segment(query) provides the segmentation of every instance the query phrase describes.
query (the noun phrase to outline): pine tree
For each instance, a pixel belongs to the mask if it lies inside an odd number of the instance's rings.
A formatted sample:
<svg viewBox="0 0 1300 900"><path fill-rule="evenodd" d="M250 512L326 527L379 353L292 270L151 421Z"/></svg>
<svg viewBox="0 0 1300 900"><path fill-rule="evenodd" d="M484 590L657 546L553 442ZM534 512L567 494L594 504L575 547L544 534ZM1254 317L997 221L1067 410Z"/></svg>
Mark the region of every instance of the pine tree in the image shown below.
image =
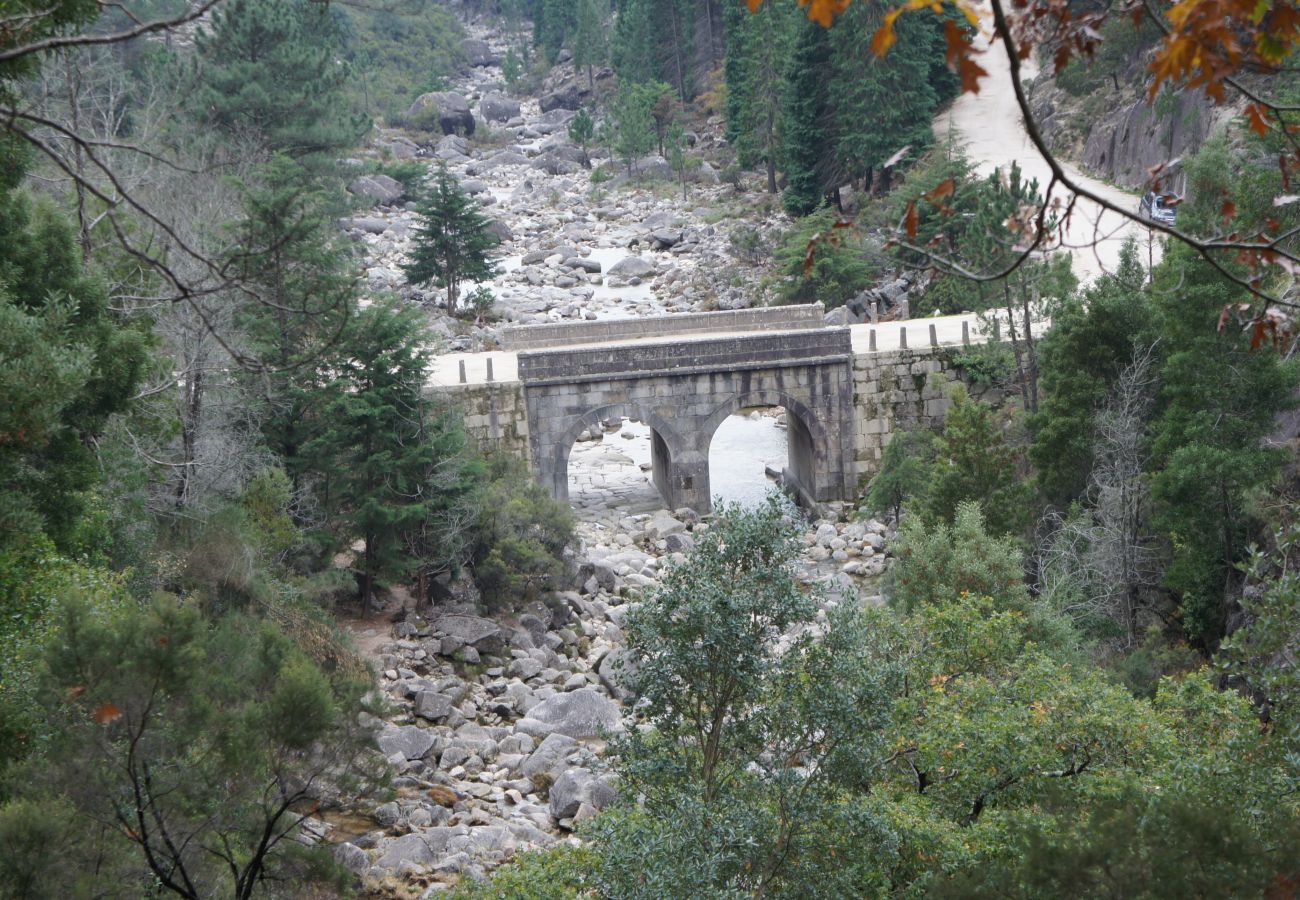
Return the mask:
<svg viewBox="0 0 1300 900"><path fill-rule="evenodd" d="M577 0L576 20L573 41L573 62L576 72L585 68L590 90L594 90L594 66L605 64L609 58L609 41L607 35L609 12L608 0Z"/></svg>
<svg viewBox="0 0 1300 900"><path fill-rule="evenodd" d="M262 167L254 181L243 186L244 217L234 226L240 250L231 262L242 283L254 288L260 296L241 311L240 321L248 340L248 348L261 364L264 371L252 377L252 384L263 394L267 405L261 433L297 487L313 464L303 453L317 423L322 357L337 342L350 319L357 295L357 282L349 251L339 237L335 214L336 196L295 162L281 154Z"/></svg>
<svg viewBox="0 0 1300 900"><path fill-rule="evenodd" d="M329 462L327 501L348 534L364 540L364 550L360 564L362 611L371 609L377 579L407 573L413 562L404 551L403 536L419 530L440 503L427 480L434 463L434 442L426 432L430 424L423 392L430 357L418 309L380 300L358 313L348 340L334 357L330 397L322 411L322 428L309 450L315 458Z"/></svg>
<svg viewBox="0 0 1300 900"><path fill-rule="evenodd" d="M768 192L775 194L778 189L776 172L781 163L782 137L781 97L786 81L797 22L795 8L787 4L767 3L751 14L742 0L733 0L727 6L728 50L726 62L728 137L736 147L740 164L746 167L762 164L766 170Z"/></svg>
<svg viewBox="0 0 1300 900"><path fill-rule="evenodd" d="M488 229L490 224L475 201L463 190L444 164L440 164L434 176L432 185L417 207L418 223L414 232L410 261L403 266L408 282L417 285L432 283L447 290L447 308L449 313L455 313L460 288L465 282L486 280L495 276L498 270L488 255L497 242Z"/></svg>
<svg viewBox="0 0 1300 900"><path fill-rule="evenodd" d="M613 149L624 162L630 175L635 161L655 148L653 106L664 85L646 85L626 82L621 84L614 110L616 129Z"/></svg>
<svg viewBox="0 0 1300 900"><path fill-rule="evenodd" d="M832 138L832 122L828 84L831 71L831 48L828 30L813 21L803 21L800 26L783 101L784 158L788 183L782 198L787 211L796 216L807 215L821 205L832 185L828 176L826 149Z"/></svg>
<svg viewBox="0 0 1300 900"><path fill-rule="evenodd" d="M611 49L612 62L620 82L647 83L660 80L671 85L684 103L695 96L691 61L693 56L695 11L693 5L686 0L628 0L620 4Z"/></svg>
<svg viewBox="0 0 1300 900"><path fill-rule="evenodd" d="M579 0L538 0L534 14L534 45L541 48L548 63L553 64L560 51L571 41L576 28Z"/></svg>
<svg viewBox="0 0 1300 900"><path fill-rule="evenodd" d="M585 108L579 110L570 123L568 131L569 138L580 147L583 153L583 162L585 167L590 168L590 159L588 155L588 148L595 135L595 127L593 118Z"/></svg>
<svg viewBox="0 0 1300 900"><path fill-rule="evenodd" d="M231 0L215 10L210 30L200 30L196 36L199 64L189 87L197 117L236 137L249 138L269 152L281 152L295 158L325 156L356 145L370 126L364 115L350 113L343 93L350 75L349 67L339 61L341 43L336 23L325 7L305 0Z"/></svg>

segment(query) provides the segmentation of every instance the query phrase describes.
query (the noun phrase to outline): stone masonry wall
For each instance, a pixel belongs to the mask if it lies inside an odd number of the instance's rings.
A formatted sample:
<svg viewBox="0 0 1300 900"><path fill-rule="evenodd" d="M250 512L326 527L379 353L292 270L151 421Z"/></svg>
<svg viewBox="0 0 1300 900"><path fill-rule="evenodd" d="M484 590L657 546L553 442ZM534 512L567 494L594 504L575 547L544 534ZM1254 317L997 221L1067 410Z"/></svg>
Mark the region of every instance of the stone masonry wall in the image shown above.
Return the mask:
<svg viewBox="0 0 1300 900"><path fill-rule="evenodd" d="M962 376L952 361L956 348L922 348L856 355L853 360L854 398L854 466L859 482L863 483L878 470L883 451L895 433L923 428L933 430L941 428L951 402L946 388ZM968 385L973 397L999 403L1002 398L994 392Z"/></svg>
<svg viewBox="0 0 1300 900"><path fill-rule="evenodd" d="M433 389L431 396L444 401L461 411L466 430L481 450L498 449L527 461L529 454L528 421L522 384L518 382L491 382L483 384L440 386Z"/></svg>

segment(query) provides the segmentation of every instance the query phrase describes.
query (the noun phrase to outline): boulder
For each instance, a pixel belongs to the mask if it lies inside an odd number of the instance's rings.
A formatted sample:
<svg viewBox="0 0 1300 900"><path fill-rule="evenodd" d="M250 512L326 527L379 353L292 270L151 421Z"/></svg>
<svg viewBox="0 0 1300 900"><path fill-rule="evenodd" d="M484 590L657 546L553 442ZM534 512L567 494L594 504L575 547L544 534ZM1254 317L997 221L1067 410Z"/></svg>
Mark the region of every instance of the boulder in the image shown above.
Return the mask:
<svg viewBox="0 0 1300 900"><path fill-rule="evenodd" d="M431 866L445 853L448 844L456 830L452 827L435 827L399 837L381 844L382 855L374 862L377 868L394 873L404 864L423 866Z"/></svg>
<svg viewBox="0 0 1300 900"><path fill-rule="evenodd" d="M576 739L560 733L552 733L546 736L520 767L522 777L531 778L538 775L548 775L555 780L566 768L566 757L580 745Z"/></svg>
<svg viewBox="0 0 1300 900"><path fill-rule="evenodd" d="M469 645L482 652L497 653L504 649L504 640L500 626L488 619L467 615L451 614L441 616L432 623L431 632L456 639L463 645Z"/></svg>
<svg viewBox="0 0 1300 900"><path fill-rule="evenodd" d="M392 204L403 198L404 188L400 182L384 174L375 174L362 176L352 181L348 186L348 191L357 195L368 197L382 204Z"/></svg>
<svg viewBox="0 0 1300 900"><path fill-rule="evenodd" d="M571 257L564 260L563 264L570 268L579 269L585 272L593 274L600 273L602 268L601 263L595 259L579 257Z"/></svg>
<svg viewBox="0 0 1300 900"><path fill-rule="evenodd" d="M544 700L529 710L527 717L516 722L517 730L537 737L557 732L575 738L599 737L602 733L622 730L622 714L618 703L594 688L590 688L553 696Z"/></svg>
<svg viewBox="0 0 1300 900"><path fill-rule="evenodd" d="M655 243L659 249L668 249L680 243L683 237L683 233L679 230L666 228L653 231L650 235L651 241Z"/></svg>
<svg viewBox="0 0 1300 900"><path fill-rule="evenodd" d="M578 811L579 807L585 804L591 807L593 811L598 811L609 805L618 795L614 787L598 778L585 768L573 768L564 772L549 789L549 810L556 819L572 818Z"/></svg>
<svg viewBox="0 0 1300 900"><path fill-rule="evenodd" d="M532 167L555 176L576 174L582 168L581 164L564 158L559 154L551 151L540 155L531 162Z"/></svg>
<svg viewBox="0 0 1300 900"><path fill-rule="evenodd" d="M501 60L500 56L493 51L485 41L474 39L465 39L462 43L462 49L466 62L473 67L487 67L499 64Z"/></svg>
<svg viewBox="0 0 1300 900"><path fill-rule="evenodd" d="M539 101L541 111L545 113L556 109L571 110L577 110L581 104L581 92L576 82L570 82L559 86L543 94Z"/></svg>
<svg viewBox="0 0 1300 900"><path fill-rule="evenodd" d="M673 552L688 553L694 550L695 544L694 538L685 533L673 533L665 536L666 547L669 552Z"/></svg>
<svg viewBox="0 0 1300 900"><path fill-rule="evenodd" d="M515 100L499 92L489 92L484 94L479 103L480 116L487 122L506 122L520 115L520 104Z"/></svg>
<svg viewBox="0 0 1300 900"><path fill-rule="evenodd" d="M629 651L624 648L617 648L607 653L600 661L597 667L597 672L602 684L618 699L626 702L634 695L630 687L636 673L635 659Z"/></svg>
<svg viewBox="0 0 1300 900"><path fill-rule="evenodd" d="M655 274L656 268L652 261L636 256L628 256L613 265L609 270L608 275L624 278L638 277L642 278Z"/></svg>
<svg viewBox="0 0 1300 900"><path fill-rule="evenodd" d="M512 231L504 221L500 220L494 220L486 227L486 232L494 236L498 242L502 243L513 240L514 236Z"/></svg>
<svg viewBox="0 0 1300 900"><path fill-rule="evenodd" d="M429 127L435 122L444 135L461 134L467 136L473 135L475 130L475 121L467 101L462 95L452 92L429 92L418 97L408 111L407 118L417 127Z"/></svg>
<svg viewBox="0 0 1300 900"><path fill-rule="evenodd" d="M345 842L335 846L332 851L336 862L355 875L360 876L369 865L367 854L359 847L349 842Z"/></svg>
<svg viewBox="0 0 1300 900"><path fill-rule="evenodd" d="M357 217L348 220L344 220L344 226L351 229L357 229L370 234L382 234L391 227L390 223L383 219L372 217Z"/></svg>
<svg viewBox="0 0 1300 900"><path fill-rule="evenodd" d="M377 736L377 745L386 758L400 753L406 760L420 760L438 743L438 736L433 731L420 728L416 726L401 726L385 724Z"/></svg>
<svg viewBox="0 0 1300 900"><path fill-rule="evenodd" d="M646 535L652 540L658 540L674 534L678 534L686 530L685 524L667 513L662 511L655 514L645 526Z"/></svg>
<svg viewBox="0 0 1300 900"><path fill-rule="evenodd" d="M440 693L431 691L420 691L415 694L414 707L414 715L432 721L437 721L443 719L450 714L453 707L452 699Z"/></svg>
<svg viewBox="0 0 1300 900"><path fill-rule="evenodd" d="M670 180L674 178L675 174L669 162L663 157L656 154L636 160L632 165L632 173L635 178L655 180Z"/></svg>

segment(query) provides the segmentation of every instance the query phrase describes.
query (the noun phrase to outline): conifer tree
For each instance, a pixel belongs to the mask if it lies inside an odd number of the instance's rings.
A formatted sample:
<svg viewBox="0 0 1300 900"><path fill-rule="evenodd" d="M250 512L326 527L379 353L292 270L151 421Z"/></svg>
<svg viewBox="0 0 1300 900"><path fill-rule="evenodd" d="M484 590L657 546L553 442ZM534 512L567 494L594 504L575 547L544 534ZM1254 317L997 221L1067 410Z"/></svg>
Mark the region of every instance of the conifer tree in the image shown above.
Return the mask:
<svg viewBox="0 0 1300 900"><path fill-rule="evenodd" d="M360 567L362 612L370 611L377 579L406 573L414 562L404 551L403 536L419 530L441 503L428 481L436 443L428 433L431 423L423 395L430 355L417 309L382 300L360 311L350 332L350 338L334 358L332 367L336 374L330 385L331 398L323 409L321 432L309 449L316 458L330 461L326 500L350 535L365 542ZM451 422L438 422L441 427L453 427Z"/></svg>
<svg viewBox="0 0 1300 900"><path fill-rule="evenodd" d="M199 64L190 86L198 117L237 137L249 138L269 152L281 152L295 158L322 156L354 146L370 127L364 116L347 111L344 92L351 70L339 60L341 49L337 25L326 7L304 0L229 0L214 11L211 30L200 30L196 36Z"/></svg>
<svg viewBox="0 0 1300 900"><path fill-rule="evenodd" d="M741 0L735 0L727 6L728 52L726 62L728 136L737 149L740 165L747 167L762 164L766 172L768 193L777 193L777 171L781 163L782 139L781 97L786 81L794 37L798 25L793 6L765 2L756 13L749 13Z"/></svg>
<svg viewBox="0 0 1300 900"><path fill-rule="evenodd" d="M498 272L488 254L498 241L488 230L490 224L475 201L463 190L443 163L434 174L433 183L417 207L418 222L414 233L410 260L402 267L409 282L418 285L432 283L447 290L447 312L455 314L460 288L465 282L491 279Z"/></svg>
<svg viewBox="0 0 1300 900"><path fill-rule="evenodd" d="M586 70L589 88L594 90L594 66L606 64L609 57L609 43L607 35L607 21L609 17L609 7L608 0L577 0L575 29L572 43L573 63L576 71Z"/></svg>
<svg viewBox="0 0 1300 900"><path fill-rule="evenodd" d="M809 214L821 204L832 186L828 177L826 147L832 134L832 121L828 85L831 69L831 48L828 30L814 22L805 21L800 24L783 101L784 158L788 180L782 201L790 215L801 216Z"/></svg>

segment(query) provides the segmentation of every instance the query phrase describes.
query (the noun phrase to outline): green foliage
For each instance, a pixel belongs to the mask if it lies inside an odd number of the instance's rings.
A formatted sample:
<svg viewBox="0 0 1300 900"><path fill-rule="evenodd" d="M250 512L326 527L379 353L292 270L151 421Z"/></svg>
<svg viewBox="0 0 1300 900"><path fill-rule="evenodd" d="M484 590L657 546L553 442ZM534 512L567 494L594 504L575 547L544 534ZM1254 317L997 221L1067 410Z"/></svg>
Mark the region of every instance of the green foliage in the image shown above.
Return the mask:
<svg viewBox="0 0 1300 900"><path fill-rule="evenodd" d="M344 91L352 73L338 58L343 43L338 24L325 7L303 0L231 0L215 9L210 27L197 32L198 66L189 86L192 106L199 118L235 138L254 141L257 147L297 159L323 158L356 145L370 126L365 116L347 113Z"/></svg>
<svg viewBox="0 0 1300 900"><path fill-rule="evenodd" d="M605 894L625 897L846 895L881 888L876 858L887 838L875 816L843 795L844 788L868 784L898 672L880 635L888 633L847 605L832 613L820 641L805 632L781 655L772 646L778 635L812 620L815 607L793 576L798 534L785 502L775 495L752 512L724 505L687 559L669 569L658 588L627 619L632 682L651 730L633 732L619 743L620 787L626 802L594 821L591 834L599 857L599 879Z"/></svg>
<svg viewBox="0 0 1300 900"><path fill-rule="evenodd" d="M620 83L628 82L642 84L664 81L683 103L695 97L694 58L696 7L685 0L625 0L619 4L610 51L612 63Z"/></svg>
<svg viewBox="0 0 1300 900"><path fill-rule="evenodd" d="M864 502L865 510L872 512L892 512L896 522L901 520L902 506L912 500L922 504L931 477L935 438L928 430L896 433L882 455L879 471L871 480Z"/></svg>
<svg viewBox="0 0 1300 900"><path fill-rule="evenodd" d="M1243 335L1216 329L1220 311L1237 297L1232 285L1187 251L1172 247L1158 272L1153 301L1162 338L1163 361L1158 412L1152 424L1152 454L1158 471L1153 481L1157 526L1168 535L1174 550L1164 581L1180 598L1184 625L1190 637L1205 648L1214 648L1225 627L1226 588L1257 527L1250 510L1250 496L1276 479L1284 456L1280 450L1262 445L1278 412L1294 406L1293 393L1297 380L1296 364L1268 351L1252 352Z"/></svg>
<svg viewBox="0 0 1300 900"><path fill-rule="evenodd" d="M552 849L519 854L509 863L494 871L489 882L481 882L465 878L450 895L451 900L575 900L589 896L594 879L592 875L595 860L589 848L559 844Z"/></svg>
<svg viewBox="0 0 1300 900"><path fill-rule="evenodd" d="M268 414L262 422L263 438L280 459L297 486L310 467L305 448L319 430L319 396L324 380L320 366L321 356L337 343L348 325L357 297L356 273L351 256L340 235L334 218L342 203L338 188L287 156L277 155L257 171L251 181L240 185L243 216L232 227L239 248L229 263L233 273L258 295L241 309L237 319L247 337L247 353L272 371L250 379L253 390L263 398Z"/></svg>
<svg viewBox="0 0 1300 900"><path fill-rule="evenodd" d="M799 220L784 238L776 254L781 272L790 279L783 288L783 297L790 303L822 302L829 310L841 306L871 283L875 270L868 260L863 239L855 230L836 226L840 219L830 207L824 207ZM808 266L808 255L812 254L812 266Z"/></svg>
<svg viewBox="0 0 1300 900"><path fill-rule="evenodd" d="M908 519L900 530L894 551L895 562L887 577L886 591L894 607L911 612L925 605L943 606L967 595L995 598L1001 608L1024 610L1028 605L1028 594L1024 579L1023 552L1014 538L993 536L987 528L978 503L966 501L958 505L951 526L942 522L928 527L915 517Z"/></svg>
<svg viewBox="0 0 1300 900"><path fill-rule="evenodd" d="M418 222L415 228L409 261L402 266L406 277L412 284L434 284L447 290L447 311L455 313L461 285L467 282L488 280L498 274L489 254L498 241L488 230L490 223L476 202L462 188L444 164L440 164L427 191L417 207Z"/></svg>
<svg viewBox="0 0 1300 900"><path fill-rule="evenodd" d="M422 93L444 89L446 81L456 74L463 61L462 45L464 30L455 13L444 5L423 0L388 0L378 5L361 4L330 6L331 14L337 18L342 36L342 54L352 70L347 87L351 103L364 109L370 119L382 118L395 125L401 123L414 100Z"/></svg>
<svg viewBox="0 0 1300 900"><path fill-rule="evenodd" d="M534 29L534 44L542 50L548 64L553 64L561 49L568 46L576 29L579 0L536 0L533 17Z"/></svg>
<svg viewBox="0 0 1300 900"><path fill-rule="evenodd" d="M621 83L613 111L615 126L613 150L624 162L630 175L633 171L633 164L640 158L651 152L656 146L656 127L655 110L657 102L663 97L670 96L671 88L662 82L644 83Z"/></svg>
<svg viewBox="0 0 1300 900"><path fill-rule="evenodd" d="M98 278L84 270L71 230L48 206L34 204L22 193L0 189L0 548L44 531L62 548L73 542L88 490L99 478L92 446L112 416L125 410L144 377L150 354L147 333L110 312L107 292Z"/></svg>
<svg viewBox="0 0 1300 900"><path fill-rule="evenodd" d="M948 390L951 403L945 419L944 429L936 444L934 474L927 496L924 514L929 521L953 522L959 506L966 501L979 503L992 534L1019 536L1028 524L1030 495L1027 486L1021 479L1022 451L1008 441L1007 428L990 405L971 399L963 385L957 383Z"/></svg>
<svg viewBox="0 0 1300 900"><path fill-rule="evenodd" d="M799 23L783 99L783 147L781 157L784 165L787 184L782 199L786 210L793 216L808 216L823 203L829 190L838 186L828 169L827 128L832 116L827 75L832 59L831 41L827 30L809 19Z"/></svg>
<svg viewBox="0 0 1300 900"><path fill-rule="evenodd" d="M60 840L41 847L28 840L24 870L41 872L54 895L63 896L91 871L120 896L141 895L158 886L183 896L252 896L264 879L306 881L331 868L326 849L308 850L291 839L303 815L296 811L318 795L323 777L345 789L356 786L369 738L354 714L369 683L363 679L331 683L276 627L235 615L208 624L195 609L165 598L148 607L129 603L104 613L72 597L63 603L57 638L46 646L39 695L53 735L43 754L10 782L18 792L0 811L6 832L34 834L46 806L77 812Z"/></svg>
<svg viewBox="0 0 1300 900"><path fill-rule="evenodd" d="M1129 82L1132 71L1139 62L1142 53L1156 43L1160 36L1158 27L1144 18L1138 25L1126 16L1108 19L1100 30L1101 40L1097 52L1089 58L1075 56L1064 69L1056 74L1056 83L1065 92L1076 97L1086 97L1100 91L1110 89L1113 83L1124 84Z"/></svg>
<svg viewBox="0 0 1300 900"><path fill-rule="evenodd" d="M576 0L574 32L572 40L573 66L579 70L586 69L589 88L594 90L594 67L609 62L608 20L610 15L609 0Z"/></svg>
<svg viewBox="0 0 1300 900"><path fill-rule="evenodd" d="M1061 305L1054 316L1053 326L1040 342L1041 399L1038 412L1028 420L1032 438L1028 454L1035 467L1037 487L1047 502L1062 508L1082 495L1092 468L1095 416L1139 348L1155 342L1151 309L1143 289L1145 277L1136 256L1136 246L1129 242L1122 251L1117 271L1102 276L1078 297Z"/></svg>
<svg viewBox="0 0 1300 900"><path fill-rule="evenodd" d="M362 609L369 610L377 579L404 574L415 564L405 551L403 536L420 531L448 497L433 487L432 474L438 468L460 470L466 441L457 421L449 415L434 415L423 398L429 357L420 311L389 301L378 301L359 312L347 343L332 362L333 377L322 413L322 429L307 450L314 458L324 461L325 489L329 504L345 534L363 539L365 546L360 562Z"/></svg>
<svg viewBox="0 0 1300 900"><path fill-rule="evenodd" d="M569 138L583 150L584 164L589 168L588 148L595 136L595 125L591 114L584 108L579 110L570 123L568 130Z"/></svg>
<svg viewBox="0 0 1300 900"><path fill-rule="evenodd" d="M501 64L502 74L508 88L513 91L517 87L523 72L523 66L518 55L512 46L506 51Z"/></svg>
<svg viewBox="0 0 1300 900"><path fill-rule="evenodd" d="M543 591L557 588L566 569L565 550L573 542L574 515L567 504L554 499L545 488L534 481L523 466L512 458L499 456L489 460L489 471L478 500L479 515L474 530L471 559L475 581L489 610L516 608L537 599Z"/></svg>
<svg viewBox="0 0 1300 900"><path fill-rule="evenodd" d="M735 146L740 164L748 168L762 163L767 172L769 193L777 192L776 171L780 165L784 140L781 101L786 80L790 77L789 65L795 32L798 27L798 12L791 4L765 3L753 14L741 2L725 3L724 12L728 49L725 61L727 134L730 142Z"/></svg>

